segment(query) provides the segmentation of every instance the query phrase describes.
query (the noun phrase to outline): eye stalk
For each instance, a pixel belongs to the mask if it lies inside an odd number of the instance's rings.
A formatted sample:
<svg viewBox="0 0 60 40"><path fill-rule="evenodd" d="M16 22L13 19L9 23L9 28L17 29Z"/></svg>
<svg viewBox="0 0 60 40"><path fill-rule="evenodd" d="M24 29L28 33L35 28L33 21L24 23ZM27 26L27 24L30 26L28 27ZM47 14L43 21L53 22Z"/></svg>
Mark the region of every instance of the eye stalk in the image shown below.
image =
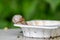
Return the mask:
<svg viewBox="0 0 60 40"><path fill-rule="evenodd" d="M26 20L20 15L14 15L12 19L12 22L15 24L28 24L24 21Z"/></svg>

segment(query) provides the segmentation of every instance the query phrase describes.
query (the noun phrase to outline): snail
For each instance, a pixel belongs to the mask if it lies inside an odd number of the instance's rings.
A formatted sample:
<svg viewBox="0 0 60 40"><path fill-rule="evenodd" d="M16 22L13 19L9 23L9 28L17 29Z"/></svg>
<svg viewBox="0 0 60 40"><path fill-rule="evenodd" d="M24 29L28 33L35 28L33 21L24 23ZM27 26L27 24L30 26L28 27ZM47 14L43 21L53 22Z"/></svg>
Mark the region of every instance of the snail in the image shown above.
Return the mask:
<svg viewBox="0 0 60 40"><path fill-rule="evenodd" d="M26 20L20 15L14 15L12 19L12 22L15 24L28 24L24 21Z"/></svg>

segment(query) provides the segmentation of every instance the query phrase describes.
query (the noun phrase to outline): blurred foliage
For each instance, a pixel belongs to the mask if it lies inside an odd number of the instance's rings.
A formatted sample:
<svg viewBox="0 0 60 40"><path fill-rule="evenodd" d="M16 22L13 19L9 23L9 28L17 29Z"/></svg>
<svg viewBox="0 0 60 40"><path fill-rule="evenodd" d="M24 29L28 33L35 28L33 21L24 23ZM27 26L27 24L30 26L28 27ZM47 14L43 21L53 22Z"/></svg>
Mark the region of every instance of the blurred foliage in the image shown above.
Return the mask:
<svg viewBox="0 0 60 40"><path fill-rule="evenodd" d="M9 27L10 28L14 28L13 24L11 20L13 16L13 15L18 14L20 14L24 16L27 22L27 20L32 20L34 19L35 21L35 19L44 20L60 20L60 0L0 0L0 28Z"/></svg>

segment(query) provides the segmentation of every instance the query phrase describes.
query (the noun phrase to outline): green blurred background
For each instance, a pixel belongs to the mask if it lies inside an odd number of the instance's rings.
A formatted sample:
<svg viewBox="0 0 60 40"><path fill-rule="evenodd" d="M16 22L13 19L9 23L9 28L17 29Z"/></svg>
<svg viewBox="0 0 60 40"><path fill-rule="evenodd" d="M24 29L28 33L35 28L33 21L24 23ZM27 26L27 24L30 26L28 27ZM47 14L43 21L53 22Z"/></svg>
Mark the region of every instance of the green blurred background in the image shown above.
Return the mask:
<svg viewBox="0 0 60 40"><path fill-rule="evenodd" d="M35 19L42 20L60 20L60 0L0 0L0 28L8 27L9 28L15 28L13 25L12 21L11 20L13 16L17 14L21 14L23 16L25 16L23 17L27 20L25 21L30 20L37 20Z"/></svg>

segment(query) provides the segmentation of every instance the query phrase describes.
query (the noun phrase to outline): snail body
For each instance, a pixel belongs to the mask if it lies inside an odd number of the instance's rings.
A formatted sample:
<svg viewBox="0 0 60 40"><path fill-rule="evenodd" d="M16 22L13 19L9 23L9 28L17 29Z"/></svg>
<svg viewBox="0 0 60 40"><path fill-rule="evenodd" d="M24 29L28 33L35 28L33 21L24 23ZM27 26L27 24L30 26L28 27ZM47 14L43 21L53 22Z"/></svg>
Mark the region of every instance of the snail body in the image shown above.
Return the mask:
<svg viewBox="0 0 60 40"><path fill-rule="evenodd" d="M15 24L28 24L24 21L26 20L20 15L14 15L12 19L12 22Z"/></svg>

